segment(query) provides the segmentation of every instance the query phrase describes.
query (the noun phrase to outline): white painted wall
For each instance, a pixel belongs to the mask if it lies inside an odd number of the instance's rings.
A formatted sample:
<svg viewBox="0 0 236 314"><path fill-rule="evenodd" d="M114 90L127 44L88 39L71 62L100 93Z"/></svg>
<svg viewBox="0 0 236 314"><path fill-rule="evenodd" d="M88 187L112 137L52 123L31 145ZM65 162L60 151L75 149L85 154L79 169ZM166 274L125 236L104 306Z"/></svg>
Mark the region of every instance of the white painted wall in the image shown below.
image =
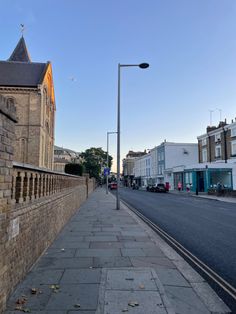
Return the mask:
<svg viewBox="0 0 236 314"><path fill-rule="evenodd" d="M140 177L144 178L150 177L152 166L151 154L149 153L145 155L140 157L136 158L134 164L134 176L136 177Z"/></svg>
<svg viewBox="0 0 236 314"><path fill-rule="evenodd" d="M194 164L198 162L198 144L191 144L185 143L187 144L181 143L167 143L169 142L165 143L165 168L171 168L182 165L186 166L189 165ZM188 151L188 154L183 153Z"/></svg>

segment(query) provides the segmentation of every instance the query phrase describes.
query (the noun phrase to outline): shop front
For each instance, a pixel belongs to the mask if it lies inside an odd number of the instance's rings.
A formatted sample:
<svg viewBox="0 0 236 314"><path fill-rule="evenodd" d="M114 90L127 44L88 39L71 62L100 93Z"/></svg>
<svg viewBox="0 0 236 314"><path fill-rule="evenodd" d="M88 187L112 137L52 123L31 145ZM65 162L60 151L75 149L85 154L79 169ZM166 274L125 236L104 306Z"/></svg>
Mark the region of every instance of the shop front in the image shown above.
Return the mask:
<svg viewBox="0 0 236 314"><path fill-rule="evenodd" d="M223 189L233 190L232 175L232 168L220 167L215 167L211 164L212 165L206 165L204 168L202 167L190 169L184 169L184 189L186 190L187 186L189 186L192 192L208 192L208 190L217 189L217 186L221 185Z"/></svg>

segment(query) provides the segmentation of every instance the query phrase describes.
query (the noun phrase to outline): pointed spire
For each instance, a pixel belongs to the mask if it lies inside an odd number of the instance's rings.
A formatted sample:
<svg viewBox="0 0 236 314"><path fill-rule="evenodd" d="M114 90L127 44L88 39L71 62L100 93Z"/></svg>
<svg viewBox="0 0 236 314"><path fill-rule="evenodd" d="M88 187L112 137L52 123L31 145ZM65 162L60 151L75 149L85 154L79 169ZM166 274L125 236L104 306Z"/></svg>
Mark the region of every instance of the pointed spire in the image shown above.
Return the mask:
<svg viewBox="0 0 236 314"><path fill-rule="evenodd" d="M25 41L23 36L22 36L19 41L16 47L8 60L9 61L27 62L31 62L31 59L28 52Z"/></svg>

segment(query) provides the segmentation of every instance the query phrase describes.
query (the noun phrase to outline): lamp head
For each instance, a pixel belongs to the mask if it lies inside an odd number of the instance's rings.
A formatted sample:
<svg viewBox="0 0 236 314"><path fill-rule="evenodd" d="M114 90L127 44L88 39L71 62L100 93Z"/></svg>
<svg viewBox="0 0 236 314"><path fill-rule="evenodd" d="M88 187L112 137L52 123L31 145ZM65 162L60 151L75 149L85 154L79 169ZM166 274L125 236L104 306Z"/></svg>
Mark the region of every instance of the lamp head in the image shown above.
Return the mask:
<svg viewBox="0 0 236 314"><path fill-rule="evenodd" d="M147 63L143 63L139 64L139 66L141 69L145 69L149 67L149 64Z"/></svg>

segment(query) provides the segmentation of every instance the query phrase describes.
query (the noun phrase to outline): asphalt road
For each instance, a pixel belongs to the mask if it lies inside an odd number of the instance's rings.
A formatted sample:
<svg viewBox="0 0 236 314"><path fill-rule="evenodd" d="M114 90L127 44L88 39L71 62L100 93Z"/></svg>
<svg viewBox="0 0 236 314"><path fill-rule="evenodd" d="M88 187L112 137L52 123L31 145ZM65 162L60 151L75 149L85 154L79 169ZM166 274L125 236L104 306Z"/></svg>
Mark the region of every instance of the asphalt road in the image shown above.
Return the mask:
<svg viewBox="0 0 236 314"><path fill-rule="evenodd" d="M236 204L217 201L194 197L190 195L165 193L154 193L126 188L120 188L120 194L122 199L131 205L173 237L187 249L233 286L236 287Z"/></svg>

